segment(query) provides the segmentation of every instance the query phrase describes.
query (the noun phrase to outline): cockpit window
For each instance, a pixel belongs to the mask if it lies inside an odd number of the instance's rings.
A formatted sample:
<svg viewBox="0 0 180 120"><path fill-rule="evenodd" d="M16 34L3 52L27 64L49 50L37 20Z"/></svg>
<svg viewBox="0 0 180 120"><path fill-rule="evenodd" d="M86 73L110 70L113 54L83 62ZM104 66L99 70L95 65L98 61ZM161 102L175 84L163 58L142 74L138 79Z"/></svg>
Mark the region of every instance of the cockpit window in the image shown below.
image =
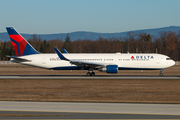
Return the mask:
<svg viewBox="0 0 180 120"><path fill-rule="evenodd" d="M171 58L166 58L166 60L171 60Z"/></svg>

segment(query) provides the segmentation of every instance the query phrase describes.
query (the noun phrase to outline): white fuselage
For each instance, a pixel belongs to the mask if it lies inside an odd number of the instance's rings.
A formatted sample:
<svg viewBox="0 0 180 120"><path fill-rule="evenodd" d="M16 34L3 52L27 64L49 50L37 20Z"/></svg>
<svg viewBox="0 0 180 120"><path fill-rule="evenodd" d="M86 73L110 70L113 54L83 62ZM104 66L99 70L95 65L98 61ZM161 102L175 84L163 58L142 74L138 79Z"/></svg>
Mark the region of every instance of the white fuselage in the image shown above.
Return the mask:
<svg viewBox="0 0 180 120"><path fill-rule="evenodd" d="M138 69L141 70L151 70L162 69L173 66L176 63L168 57L168 56L160 54L146 54L128 53L122 53L107 54L103 53L99 54L88 54L90 53L82 54L77 54L71 53L73 54L63 54L67 59L94 63L98 63L118 65L118 69L121 70L127 70L125 69L134 70ZM68 61L62 60L59 58L57 54L33 54L35 55L30 55L18 57L21 58L29 60L28 62L20 62L23 64L30 65L43 68L51 69L64 70L62 69L68 70L75 69L79 69L82 67L80 66L77 67L76 65L72 64ZM12 59L12 61L17 62L19 61L16 61Z"/></svg>

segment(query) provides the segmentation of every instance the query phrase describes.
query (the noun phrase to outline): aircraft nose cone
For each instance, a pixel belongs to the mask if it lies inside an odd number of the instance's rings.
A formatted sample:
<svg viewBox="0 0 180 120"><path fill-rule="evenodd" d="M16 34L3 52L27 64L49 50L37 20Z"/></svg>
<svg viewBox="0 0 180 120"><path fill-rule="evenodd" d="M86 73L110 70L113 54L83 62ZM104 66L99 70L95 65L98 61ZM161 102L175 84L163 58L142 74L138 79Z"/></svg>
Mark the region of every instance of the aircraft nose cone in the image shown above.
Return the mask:
<svg viewBox="0 0 180 120"><path fill-rule="evenodd" d="M175 61L173 60L169 61L170 63L169 64L170 66L174 66L175 65Z"/></svg>
<svg viewBox="0 0 180 120"><path fill-rule="evenodd" d="M175 61L173 60L168 60L167 63L167 67L170 67L175 65Z"/></svg>
<svg viewBox="0 0 180 120"><path fill-rule="evenodd" d="M173 59L172 62L172 66L175 65L175 61Z"/></svg>

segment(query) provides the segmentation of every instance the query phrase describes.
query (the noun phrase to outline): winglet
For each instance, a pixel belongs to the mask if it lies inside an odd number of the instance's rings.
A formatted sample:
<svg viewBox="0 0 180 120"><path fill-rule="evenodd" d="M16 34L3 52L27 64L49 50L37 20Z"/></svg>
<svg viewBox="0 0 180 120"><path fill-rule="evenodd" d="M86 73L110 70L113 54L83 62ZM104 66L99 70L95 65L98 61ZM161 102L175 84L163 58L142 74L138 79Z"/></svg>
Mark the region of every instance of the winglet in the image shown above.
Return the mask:
<svg viewBox="0 0 180 120"><path fill-rule="evenodd" d="M65 50L67 49L62 48L63 52L63 53L67 54L69 53Z"/></svg>
<svg viewBox="0 0 180 120"><path fill-rule="evenodd" d="M70 61L68 59L64 57L60 51L56 48L54 48L57 54L61 60L63 60Z"/></svg>

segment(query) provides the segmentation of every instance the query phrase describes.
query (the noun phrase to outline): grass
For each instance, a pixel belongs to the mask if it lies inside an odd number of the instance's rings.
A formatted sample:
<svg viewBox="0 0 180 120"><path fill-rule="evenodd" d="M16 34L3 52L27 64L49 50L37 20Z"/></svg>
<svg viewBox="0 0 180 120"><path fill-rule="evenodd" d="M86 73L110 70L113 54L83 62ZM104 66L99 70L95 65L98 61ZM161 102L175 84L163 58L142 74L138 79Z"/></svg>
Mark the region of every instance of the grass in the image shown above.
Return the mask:
<svg viewBox="0 0 180 120"><path fill-rule="evenodd" d="M0 80L0 100L5 101L3 100L32 101L70 101L93 102L111 102L148 103L180 103L180 80L146 80L148 79L140 80L122 80L124 79L116 80L86 80L88 79L80 80L14 80L8 79L10 80ZM68 70L64 71L55 71L42 69L38 68L23 66L0 66L0 75L85 75L87 71L81 70L83 71L72 71ZM160 71L131 71L125 70L127 71L119 71L118 75L158 75ZM164 75L180 75L179 70L180 72L180 66L174 66L174 67L166 69ZM96 75L108 75L108 74L96 71Z"/></svg>

